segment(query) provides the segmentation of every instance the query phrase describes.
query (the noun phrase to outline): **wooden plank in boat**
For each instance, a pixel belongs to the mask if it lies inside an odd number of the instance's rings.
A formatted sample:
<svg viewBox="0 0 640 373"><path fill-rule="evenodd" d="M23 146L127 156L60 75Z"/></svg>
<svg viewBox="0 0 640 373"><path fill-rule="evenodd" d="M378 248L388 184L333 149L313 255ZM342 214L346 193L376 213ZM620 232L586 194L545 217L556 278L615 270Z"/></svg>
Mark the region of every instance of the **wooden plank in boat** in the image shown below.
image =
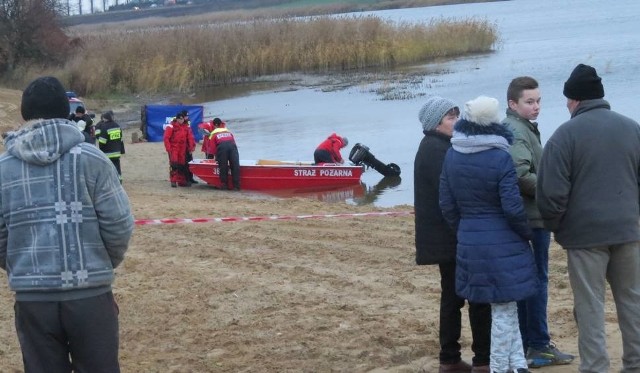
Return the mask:
<svg viewBox="0 0 640 373"><path fill-rule="evenodd" d="M264 159L259 159L256 163L256 165L296 165L309 166L315 164L312 162L289 161L272 160Z"/></svg>

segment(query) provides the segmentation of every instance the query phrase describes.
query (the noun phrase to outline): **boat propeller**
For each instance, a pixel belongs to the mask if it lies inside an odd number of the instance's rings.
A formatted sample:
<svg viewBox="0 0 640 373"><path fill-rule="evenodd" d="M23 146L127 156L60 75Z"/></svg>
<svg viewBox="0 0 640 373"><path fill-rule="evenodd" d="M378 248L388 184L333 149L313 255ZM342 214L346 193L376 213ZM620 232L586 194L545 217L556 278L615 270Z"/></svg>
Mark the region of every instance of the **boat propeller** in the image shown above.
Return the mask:
<svg viewBox="0 0 640 373"><path fill-rule="evenodd" d="M353 146L349 155L349 160L356 165L360 165L363 164L374 169L385 176L399 176L401 172L400 167L394 163L385 164L377 159L369 150L367 146L358 143Z"/></svg>

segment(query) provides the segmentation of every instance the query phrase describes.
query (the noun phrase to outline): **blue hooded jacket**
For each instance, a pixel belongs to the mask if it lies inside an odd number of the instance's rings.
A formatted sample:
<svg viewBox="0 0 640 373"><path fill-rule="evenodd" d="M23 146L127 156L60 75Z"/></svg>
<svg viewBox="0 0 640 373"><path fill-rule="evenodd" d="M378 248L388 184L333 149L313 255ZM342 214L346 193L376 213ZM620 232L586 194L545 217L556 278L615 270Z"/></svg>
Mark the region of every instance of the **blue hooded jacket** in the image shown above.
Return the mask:
<svg viewBox="0 0 640 373"><path fill-rule="evenodd" d="M528 223L517 183L517 175L508 149L514 135L502 124L479 125L461 118L455 125L452 146L445 158L440 183L440 203L445 219L457 232L458 241L456 263L456 291L459 296L476 303L503 303L521 300L533 295L538 285L533 254L528 241L532 233Z"/></svg>

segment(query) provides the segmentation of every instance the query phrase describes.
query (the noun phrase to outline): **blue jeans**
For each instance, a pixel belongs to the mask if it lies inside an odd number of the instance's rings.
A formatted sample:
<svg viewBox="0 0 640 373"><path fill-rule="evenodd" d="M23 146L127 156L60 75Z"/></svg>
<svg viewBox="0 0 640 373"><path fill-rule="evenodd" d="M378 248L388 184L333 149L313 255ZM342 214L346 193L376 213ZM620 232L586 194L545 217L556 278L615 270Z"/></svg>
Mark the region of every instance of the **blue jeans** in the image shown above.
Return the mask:
<svg viewBox="0 0 640 373"><path fill-rule="evenodd" d="M518 302L518 315L520 330L522 336L524 352L530 347L538 349L545 347L550 343L550 338L548 329L547 318L548 282L548 258L550 242L550 232L542 228L534 228L531 243L533 250L540 286L537 293L527 299Z"/></svg>

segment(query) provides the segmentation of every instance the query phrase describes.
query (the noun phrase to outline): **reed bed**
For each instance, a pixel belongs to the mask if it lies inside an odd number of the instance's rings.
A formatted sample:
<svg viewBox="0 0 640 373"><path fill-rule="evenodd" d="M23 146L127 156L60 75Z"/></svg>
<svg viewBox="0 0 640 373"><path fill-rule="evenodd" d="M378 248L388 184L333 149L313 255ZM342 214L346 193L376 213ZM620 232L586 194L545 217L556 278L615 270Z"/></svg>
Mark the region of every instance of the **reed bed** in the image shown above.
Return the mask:
<svg viewBox="0 0 640 373"><path fill-rule="evenodd" d="M101 33L91 33L82 37L85 48L69 61L61 75L69 78L70 86L84 94L112 92L128 93L143 92L186 92L198 86L210 84L228 84L244 79L251 79L261 76L291 72L324 73L349 71L373 68L388 69L396 66L420 63L440 58L489 51L497 41L496 27L484 20L439 20L422 24L398 24L375 17L338 17L321 16L308 18L294 18L194 25L177 24L173 26L118 30Z"/></svg>

